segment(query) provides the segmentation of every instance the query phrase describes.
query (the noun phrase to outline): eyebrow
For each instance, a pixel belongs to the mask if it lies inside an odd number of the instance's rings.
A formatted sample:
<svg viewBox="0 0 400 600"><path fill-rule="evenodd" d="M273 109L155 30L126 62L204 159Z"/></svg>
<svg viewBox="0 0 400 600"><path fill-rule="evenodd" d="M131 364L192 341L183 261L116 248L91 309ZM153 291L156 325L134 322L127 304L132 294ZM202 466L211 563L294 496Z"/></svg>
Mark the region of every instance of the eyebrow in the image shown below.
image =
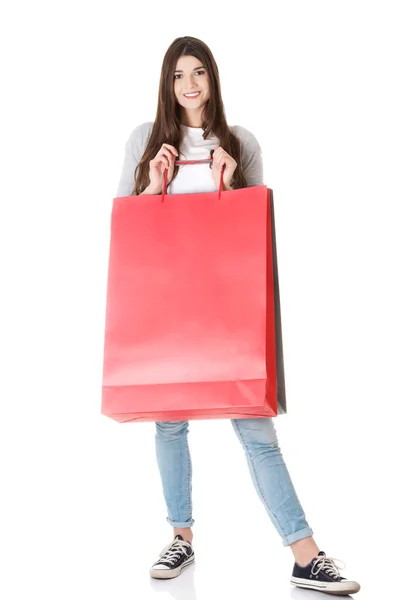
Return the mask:
<svg viewBox="0 0 400 600"><path fill-rule="evenodd" d="M198 66L200 67L195 67L197 68L193 69L193 71L197 71L197 70L205 68L204 66ZM181 70L175 70L175 73L183 73L183 71Z"/></svg>

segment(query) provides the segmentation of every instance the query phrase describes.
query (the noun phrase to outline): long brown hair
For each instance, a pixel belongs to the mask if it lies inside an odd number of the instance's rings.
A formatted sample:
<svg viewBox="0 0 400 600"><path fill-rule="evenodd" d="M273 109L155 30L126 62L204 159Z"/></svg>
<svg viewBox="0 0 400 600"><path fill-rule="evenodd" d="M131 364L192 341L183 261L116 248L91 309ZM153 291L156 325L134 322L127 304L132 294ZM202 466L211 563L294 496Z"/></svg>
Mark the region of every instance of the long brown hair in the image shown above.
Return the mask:
<svg viewBox="0 0 400 600"><path fill-rule="evenodd" d="M211 132L219 138L219 145L238 163L230 184L233 189L248 187L241 165L241 148L239 139L230 131L226 120L225 111L222 99L218 67L210 49L205 43L198 39L190 36L175 38L164 56L161 70L157 110L155 120L150 137L142 157L135 170L135 194L139 195L150 184L149 169L149 161L155 157L164 142L172 145L180 151L180 106L176 100L174 89L174 74L179 56L194 56L205 66L208 73L210 85L210 96L204 108L202 128L204 132L202 139L206 139ZM178 175L179 166L175 166L172 181Z"/></svg>

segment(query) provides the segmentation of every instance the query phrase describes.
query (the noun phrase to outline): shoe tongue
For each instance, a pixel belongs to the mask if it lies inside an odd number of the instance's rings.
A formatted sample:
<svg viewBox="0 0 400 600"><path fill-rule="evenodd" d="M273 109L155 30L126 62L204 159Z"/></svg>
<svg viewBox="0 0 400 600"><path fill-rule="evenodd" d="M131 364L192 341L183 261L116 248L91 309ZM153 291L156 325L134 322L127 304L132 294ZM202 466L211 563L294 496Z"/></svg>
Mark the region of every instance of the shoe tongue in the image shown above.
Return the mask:
<svg viewBox="0 0 400 600"><path fill-rule="evenodd" d="M325 552L321 551L319 551L317 556L313 559L313 563L314 562L319 558L317 557L326 557L326 556Z"/></svg>
<svg viewBox="0 0 400 600"><path fill-rule="evenodd" d="M183 537L179 534L178 533L175 537L175 539L183 540Z"/></svg>

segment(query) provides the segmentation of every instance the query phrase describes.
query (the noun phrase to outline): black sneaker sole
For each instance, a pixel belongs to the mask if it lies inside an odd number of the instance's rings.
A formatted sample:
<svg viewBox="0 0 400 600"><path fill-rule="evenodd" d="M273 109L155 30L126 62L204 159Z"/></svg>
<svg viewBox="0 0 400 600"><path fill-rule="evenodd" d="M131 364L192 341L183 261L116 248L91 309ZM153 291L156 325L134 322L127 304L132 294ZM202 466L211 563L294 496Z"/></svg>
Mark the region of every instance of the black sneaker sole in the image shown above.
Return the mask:
<svg viewBox="0 0 400 600"><path fill-rule="evenodd" d="M157 579L171 579L179 576L184 568L191 565L195 561L195 556L193 553L192 556L187 559L183 564L178 567L174 569L156 569L150 568L150 577Z"/></svg>
<svg viewBox="0 0 400 600"><path fill-rule="evenodd" d="M294 585L302 588L316 590L322 592L328 593L334 595L338 595L343 596L356 593L360 590L360 586L358 583L345 581L339 583L317 582L314 581L310 582L308 580L300 578L292 577L290 581Z"/></svg>

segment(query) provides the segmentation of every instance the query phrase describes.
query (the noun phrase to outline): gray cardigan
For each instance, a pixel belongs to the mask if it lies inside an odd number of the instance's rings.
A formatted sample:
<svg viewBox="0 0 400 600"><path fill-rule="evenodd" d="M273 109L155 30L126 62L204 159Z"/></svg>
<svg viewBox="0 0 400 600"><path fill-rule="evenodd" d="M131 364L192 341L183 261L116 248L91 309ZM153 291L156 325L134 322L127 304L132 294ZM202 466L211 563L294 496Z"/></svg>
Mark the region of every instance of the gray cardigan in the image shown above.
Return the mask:
<svg viewBox="0 0 400 600"><path fill-rule="evenodd" d="M116 197L122 197L134 195L134 171L143 154L152 130L154 122L145 122L135 128L130 135L125 146L125 154L123 166L117 191ZM243 127L239 126L230 126L230 130L234 133L241 143L242 153L242 166L248 187L263 185L263 172L262 153L261 148L255 136L249 131Z"/></svg>

